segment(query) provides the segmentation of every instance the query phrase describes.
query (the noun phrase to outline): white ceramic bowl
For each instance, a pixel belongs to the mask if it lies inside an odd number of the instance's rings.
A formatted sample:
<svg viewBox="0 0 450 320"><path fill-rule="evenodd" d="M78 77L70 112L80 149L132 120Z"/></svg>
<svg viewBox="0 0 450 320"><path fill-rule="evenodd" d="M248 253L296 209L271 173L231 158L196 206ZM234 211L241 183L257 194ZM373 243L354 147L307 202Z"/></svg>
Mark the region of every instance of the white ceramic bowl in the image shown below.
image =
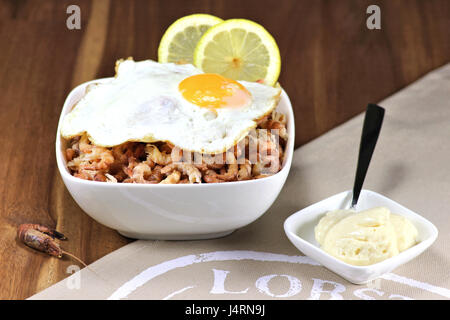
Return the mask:
<svg viewBox="0 0 450 320"><path fill-rule="evenodd" d="M292 243L301 251L332 271L353 283L360 284L368 282L373 280L418 256L432 244L436 239L438 234L438 230L432 223L416 213L406 208L394 201L374 192L366 190L362 190L356 208L357 211L367 210L374 207L383 206L391 210L391 212L404 216L410 220L418 230L418 243L414 246L406 250L395 256L375 264L367 266L357 266L351 265L339 260L322 250L315 239L314 228L327 211L349 208L352 195L352 191L343 192L321 201L297 212L292 215L285 220L284 227L287 236Z"/></svg>
<svg viewBox="0 0 450 320"><path fill-rule="evenodd" d="M287 116L287 129L289 137L282 169L275 175L261 179L245 181L208 184L193 184L160 185L94 182L73 177L67 168L64 152L67 143L60 135L60 127L63 118L84 94L85 88L89 83L105 81L109 79L101 79L85 83L72 90L64 103L59 122L56 140L56 155L58 169L67 188L74 199L81 208L94 219L127 237L142 239L158 239L171 240L216 238L227 234L256 220L269 208L277 197L285 182L292 162L295 132L293 111L288 95L283 91L277 109Z"/></svg>

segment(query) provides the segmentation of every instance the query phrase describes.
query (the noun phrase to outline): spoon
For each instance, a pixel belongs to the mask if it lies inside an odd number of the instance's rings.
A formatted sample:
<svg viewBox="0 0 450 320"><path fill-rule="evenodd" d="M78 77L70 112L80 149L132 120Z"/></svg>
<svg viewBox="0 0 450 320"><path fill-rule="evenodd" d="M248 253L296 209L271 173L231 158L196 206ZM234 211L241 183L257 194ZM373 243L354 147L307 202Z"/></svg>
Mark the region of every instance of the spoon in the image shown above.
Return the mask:
<svg viewBox="0 0 450 320"><path fill-rule="evenodd" d="M385 109L375 104L368 104L365 115L360 145L357 167L354 184L352 200L350 210L355 209L366 175L378 138L384 117Z"/></svg>

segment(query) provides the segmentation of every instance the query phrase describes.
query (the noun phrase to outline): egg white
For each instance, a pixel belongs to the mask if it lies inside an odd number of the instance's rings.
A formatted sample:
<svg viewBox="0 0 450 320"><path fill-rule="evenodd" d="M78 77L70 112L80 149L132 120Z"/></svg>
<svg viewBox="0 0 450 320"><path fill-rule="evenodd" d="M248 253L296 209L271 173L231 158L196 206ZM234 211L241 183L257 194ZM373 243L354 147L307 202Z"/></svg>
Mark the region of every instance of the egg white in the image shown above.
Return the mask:
<svg viewBox="0 0 450 320"><path fill-rule="evenodd" d="M185 100L177 88L182 79L203 72L189 64L181 65L170 63L161 64L151 60L136 62L132 60L120 61L116 68L116 77L107 82L99 83L89 88L84 96L64 118L60 131L63 138L68 139L86 133L93 144L105 147L112 147L128 141L147 142L166 141L188 151L214 154L224 152L248 134L250 130L256 126L256 121L268 114L276 107L281 91L280 87L273 87L253 82L239 81L251 94L251 103L245 107L218 108L213 111L207 108L202 108Z"/></svg>

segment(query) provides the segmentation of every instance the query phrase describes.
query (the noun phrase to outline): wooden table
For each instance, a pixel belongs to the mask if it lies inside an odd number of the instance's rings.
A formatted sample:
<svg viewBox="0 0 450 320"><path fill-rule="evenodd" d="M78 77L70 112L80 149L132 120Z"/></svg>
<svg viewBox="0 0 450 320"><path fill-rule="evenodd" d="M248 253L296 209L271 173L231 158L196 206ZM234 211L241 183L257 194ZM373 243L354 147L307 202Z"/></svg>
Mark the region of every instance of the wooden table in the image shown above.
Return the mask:
<svg viewBox="0 0 450 320"><path fill-rule="evenodd" d="M51 225L68 236L69 241L62 243L64 249L90 263L131 241L92 220L75 203L64 187L56 168L54 145L58 117L65 97L74 86L88 80L112 75L115 59L132 56L137 60L155 59L160 37L171 22L184 15L201 12L211 13L225 19L238 17L251 19L263 24L279 43L283 63L280 81L292 99L296 116L296 146L300 146L343 122L363 110L368 102L376 102L405 86L429 71L450 61L450 0L404 1L311 1L288 0L159 1L0 0L0 196L0 299L24 299L68 276L67 267L77 262L66 258L60 260L32 250L16 241L16 228L20 223L31 222ZM366 7L375 3L381 7L381 30L369 30L366 26ZM76 3L81 9L81 30L70 30L66 27L67 7Z"/></svg>

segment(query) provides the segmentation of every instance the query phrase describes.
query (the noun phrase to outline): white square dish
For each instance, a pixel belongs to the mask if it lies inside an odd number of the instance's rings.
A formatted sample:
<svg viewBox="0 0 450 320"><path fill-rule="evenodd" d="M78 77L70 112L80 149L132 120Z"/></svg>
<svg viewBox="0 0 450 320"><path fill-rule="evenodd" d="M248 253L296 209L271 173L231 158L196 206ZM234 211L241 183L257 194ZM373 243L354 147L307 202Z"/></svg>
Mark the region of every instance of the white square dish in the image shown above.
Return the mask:
<svg viewBox="0 0 450 320"><path fill-rule="evenodd" d="M383 206L388 208L392 212L403 216L407 218L414 224L418 231L417 244L395 256L378 263L367 266L354 266L341 261L322 250L315 239L314 228L327 211L349 208L353 191L346 191L335 195L316 203L293 214L286 219L284 223L284 228L287 236L292 243L301 251L306 255L312 258L330 270L351 282L357 284L361 284L369 282L392 270L416 257L429 247L436 239L438 235L438 230L431 222L414 212L394 201L373 191L366 190L362 190L356 207L356 211L366 210L374 207Z"/></svg>
<svg viewBox="0 0 450 320"><path fill-rule="evenodd" d="M88 84L110 81L111 77L91 81L80 85L72 90L65 101L61 114L55 142L57 165L63 181L75 201L87 214L100 223L116 230L126 237L140 239L179 240L209 239L228 235L236 229L248 225L263 215L277 198L287 178L291 165L294 149L295 129L293 109L288 96L283 89L277 110L286 115L288 139L281 170L274 175L259 179L221 183L183 184L153 184L109 183L84 180L73 176L68 169L64 153L67 142L61 137L60 130L63 118L84 95Z"/></svg>

